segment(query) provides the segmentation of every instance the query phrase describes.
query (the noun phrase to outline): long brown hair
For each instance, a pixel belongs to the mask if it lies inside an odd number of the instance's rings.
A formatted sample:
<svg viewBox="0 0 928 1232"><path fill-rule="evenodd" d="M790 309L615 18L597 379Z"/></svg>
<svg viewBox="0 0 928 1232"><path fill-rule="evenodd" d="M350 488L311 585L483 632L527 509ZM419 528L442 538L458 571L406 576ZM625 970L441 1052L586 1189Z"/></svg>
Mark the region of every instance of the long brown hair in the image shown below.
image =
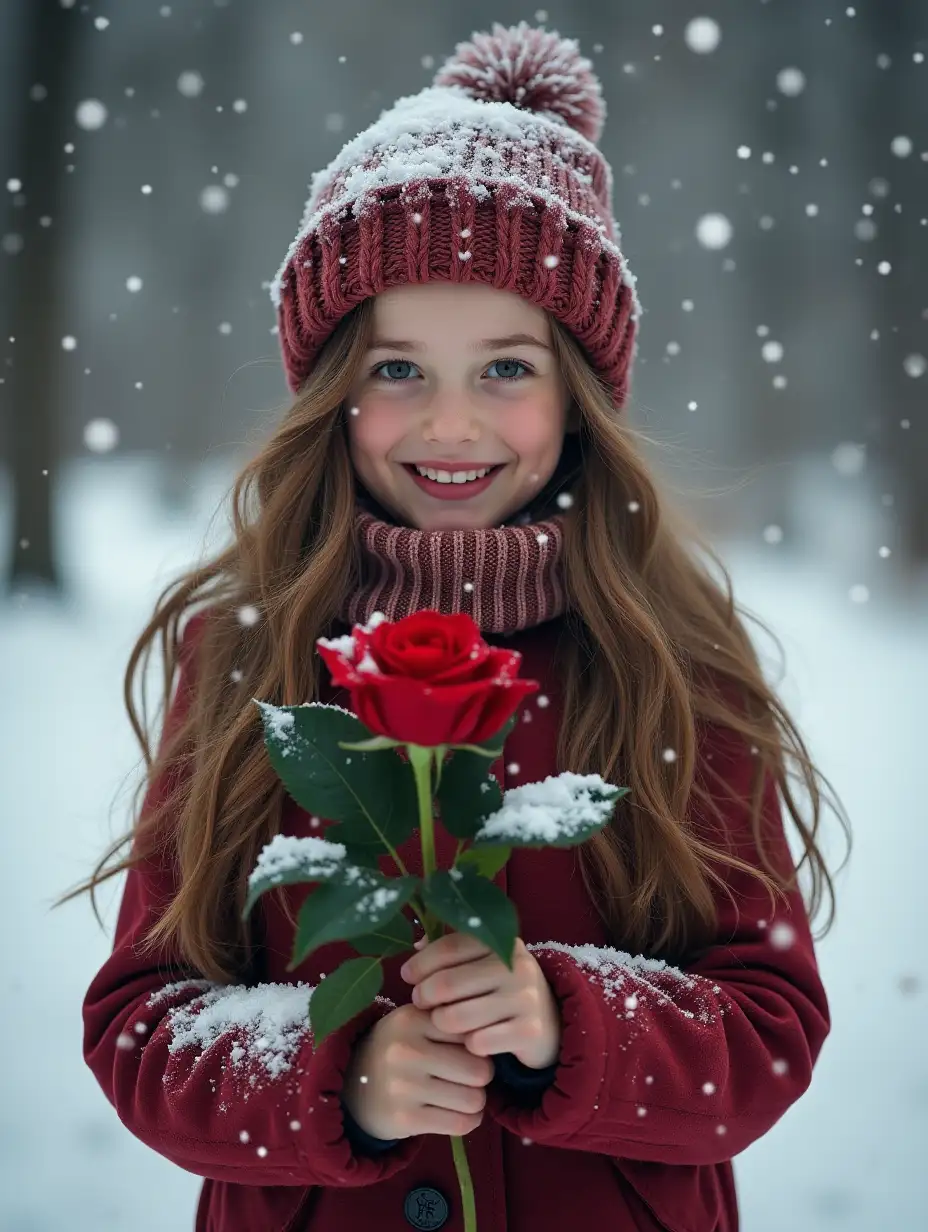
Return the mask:
<svg viewBox="0 0 928 1232"><path fill-rule="evenodd" d="M551 484L569 480L573 503L566 512L565 564L570 607L565 626L565 703L559 731L557 766L631 787L612 824L580 848L581 873L617 947L676 960L711 939L717 915L711 886L724 887L724 867L757 877L772 897L790 887L805 866L810 874L808 913L815 918L828 891L827 933L834 918L834 886L817 841L826 781L813 765L798 730L766 681L732 595L730 577L720 559L659 488L644 458L645 437L620 417L573 336L551 319L556 355L581 420ZM353 530L357 490L344 427L344 403L371 338L372 301L368 299L343 320L277 429L238 475L232 490L233 542L226 549L166 587L130 655L124 682L125 703L147 767L134 803L135 825L108 848L90 878L57 901L55 906L89 890L96 914L95 887L152 855L176 870L176 891L145 941L151 951L169 944L206 977L222 982L243 978L255 956L255 938L241 918L248 878L264 845L279 831L285 791L267 759L256 698L287 706L318 698L321 659L306 650L338 620L344 592L359 576ZM756 753L750 813L763 869L726 851L725 836L690 824L691 800L720 818L725 776L697 763L699 724L725 727ZM164 671L160 713L167 713L176 668L184 664L180 620L201 603L211 611L199 639L189 705L156 747L132 700L136 674L144 676L156 637L160 635ZM801 838L802 858L788 873L767 858L761 827L761 797L771 775ZM805 821L789 784L795 767L810 799L811 821ZM715 564L725 583L715 581L700 552ZM127 843L129 854L106 867ZM834 808L850 836L840 803Z"/></svg>

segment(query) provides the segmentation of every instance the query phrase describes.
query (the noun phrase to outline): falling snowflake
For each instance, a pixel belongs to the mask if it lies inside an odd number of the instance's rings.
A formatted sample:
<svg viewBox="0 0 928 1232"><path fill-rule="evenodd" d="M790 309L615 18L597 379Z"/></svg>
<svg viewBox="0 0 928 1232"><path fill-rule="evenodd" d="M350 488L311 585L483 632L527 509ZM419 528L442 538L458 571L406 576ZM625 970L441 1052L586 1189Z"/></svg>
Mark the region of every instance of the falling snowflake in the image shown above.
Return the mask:
<svg viewBox="0 0 928 1232"><path fill-rule="evenodd" d="M189 98L193 98L198 96L202 93L205 84L204 79L200 73L196 71L189 70L181 73L177 80L177 88L182 95Z"/></svg>
<svg viewBox="0 0 928 1232"><path fill-rule="evenodd" d="M843 442L834 449L831 456L832 465L843 477L853 477L858 475L863 471L866 460L866 452L864 446L851 442Z"/></svg>
<svg viewBox="0 0 928 1232"><path fill-rule="evenodd" d="M85 99L79 103L75 111L75 119L79 127L87 131L93 131L100 128L105 124L108 117L108 111L106 107L99 99Z"/></svg>
<svg viewBox="0 0 928 1232"><path fill-rule="evenodd" d="M731 240L733 232L732 225L727 217L719 213L711 213L703 216L698 220L696 228L696 236L699 243L704 247L711 250L717 250L726 247Z"/></svg>
<svg viewBox="0 0 928 1232"><path fill-rule="evenodd" d="M794 97L802 93L805 88L806 82L805 76L801 70L795 67L786 67L779 72L776 79L777 87L785 96Z"/></svg>
<svg viewBox="0 0 928 1232"><path fill-rule="evenodd" d="M773 925L769 933L770 941L774 948L781 950L788 950L795 944L796 938L796 931L792 925L784 921L779 921Z"/></svg>
<svg viewBox="0 0 928 1232"><path fill-rule="evenodd" d="M691 20L684 29L684 39L690 50L698 54L708 54L716 50L721 39L721 30L719 24L713 19L709 17L698 17Z"/></svg>
<svg viewBox="0 0 928 1232"><path fill-rule="evenodd" d="M210 185L202 190L199 200L201 208L206 212L212 214L222 213L229 207L230 197L228 192L222 185Z"/></svg>
<svg viewBox="0 0 928 1232"><path fill-rule="evenodd" d="M98 418L88 422L84 429L84 442L88 449L96 453L105 453L110 451L117 445L119 438L119 432L117 427L111 420L104 418Z"/></svg>

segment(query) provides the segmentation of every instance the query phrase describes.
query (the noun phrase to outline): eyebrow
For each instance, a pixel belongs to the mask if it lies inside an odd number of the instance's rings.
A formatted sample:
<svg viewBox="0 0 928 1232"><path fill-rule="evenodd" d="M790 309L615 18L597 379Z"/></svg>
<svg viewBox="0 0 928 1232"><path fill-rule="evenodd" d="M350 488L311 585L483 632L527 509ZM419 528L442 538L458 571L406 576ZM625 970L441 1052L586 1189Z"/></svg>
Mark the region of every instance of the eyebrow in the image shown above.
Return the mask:
<svg viewBox="0 0 928 1232"><path fill-rule="evenodd" d="M532 346L549 351L553 349L535 336L524 333L516 333L505 337L480 340L472 345L470 349L475 352L486 350L496 350L519 346ZM386 350L415 352L425 349L420 345L412 341L393 339L376 338L370 343L369 350Z"/></svg>

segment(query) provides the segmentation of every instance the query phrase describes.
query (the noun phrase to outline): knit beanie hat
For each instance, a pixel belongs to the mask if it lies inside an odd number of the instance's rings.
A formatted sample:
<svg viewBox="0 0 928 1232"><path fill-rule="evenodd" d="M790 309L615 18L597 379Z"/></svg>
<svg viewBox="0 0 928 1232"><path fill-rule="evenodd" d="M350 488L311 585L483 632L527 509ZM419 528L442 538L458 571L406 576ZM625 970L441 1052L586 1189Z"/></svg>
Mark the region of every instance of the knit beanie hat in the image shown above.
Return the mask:
<svg viewBox="0 0 928 1232"><path fill-rule="evenodd" d="M606 113L600 84L575 42L523 23L508 29L499 24L461 44L436 75L433 86L402 99L344 147L328 167L314 175L300 228L271 286L288 386L296 393L310 373L321 348L341 319L362 301L400 284L434 281L478 282L517 294L547 310L575 336L618 407L626 401L639 311L634 279L621 252L619 228L612 216L612 171L597 146Z"/></svg>

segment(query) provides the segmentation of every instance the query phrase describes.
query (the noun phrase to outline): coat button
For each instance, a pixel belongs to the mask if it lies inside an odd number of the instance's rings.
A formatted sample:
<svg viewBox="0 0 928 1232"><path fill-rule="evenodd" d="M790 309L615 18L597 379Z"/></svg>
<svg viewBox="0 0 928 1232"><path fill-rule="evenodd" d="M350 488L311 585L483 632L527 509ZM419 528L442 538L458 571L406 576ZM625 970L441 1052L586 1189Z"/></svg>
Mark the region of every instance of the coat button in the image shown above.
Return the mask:
<svg viewBox="0 0 928 1232"><path fill-rule="evenodd" d="M409 1192L405 1200L404 1213L408 1222L413 1228L427 1232L441 1228L450 1216L448 1202L440 1191L431 1187L419 1187Z"/></svg>

